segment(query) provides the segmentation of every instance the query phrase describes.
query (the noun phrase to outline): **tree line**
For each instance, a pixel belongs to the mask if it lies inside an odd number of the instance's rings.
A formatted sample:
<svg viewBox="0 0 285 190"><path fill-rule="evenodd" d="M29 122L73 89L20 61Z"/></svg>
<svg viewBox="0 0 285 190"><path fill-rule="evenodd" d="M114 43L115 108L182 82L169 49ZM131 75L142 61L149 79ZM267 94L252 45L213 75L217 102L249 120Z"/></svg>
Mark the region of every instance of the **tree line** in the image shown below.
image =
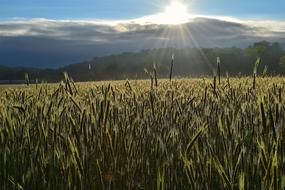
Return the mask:
<svg viewBox="0 0 285 190"><path fill-rule="evenodd" d="M56 69L15 68L0 67L0 80L12 81L15 80L24 80L24 76L29 75L29 79L36 81L57 82L62 80L64 71L76 81L110 80L131 79L142 79L149 76L145 73L155 67L159 78L166 78L169 74L172 57L174 57L173 66L173 75L176 77L193 77L213 75L217 62L217 56L220 60L220 74L225 76L227 74L231 76L244 75L252 75L253 69L256 61L259 57L261 61L257 70L257 74L280 75L285 74L285 52L279 43L273 43L262 41L253 44L244 49L235 47L229 48L192 48L188 47L180 49L170 48L165 48L144 50L134 53L124 53L116 55L112 55L101 57L97 57L87 62L79 63Z"/></svg>

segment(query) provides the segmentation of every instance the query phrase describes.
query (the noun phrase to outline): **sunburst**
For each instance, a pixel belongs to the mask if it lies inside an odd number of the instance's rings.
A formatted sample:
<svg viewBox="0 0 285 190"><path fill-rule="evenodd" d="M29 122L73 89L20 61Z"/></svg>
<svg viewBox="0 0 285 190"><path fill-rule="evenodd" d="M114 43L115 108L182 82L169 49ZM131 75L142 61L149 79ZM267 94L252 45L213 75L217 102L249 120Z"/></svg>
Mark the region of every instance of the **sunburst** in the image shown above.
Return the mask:
<svg viewBox="0 0 285 190"><path fill-rule="evenodd" d="M186 23L188 21L189 17L188 9L187 6L182 3L178 1L172 1L165 9L165 10L161 15L162 22L164 22L168 24L174 24L174 25Z"/></svg>

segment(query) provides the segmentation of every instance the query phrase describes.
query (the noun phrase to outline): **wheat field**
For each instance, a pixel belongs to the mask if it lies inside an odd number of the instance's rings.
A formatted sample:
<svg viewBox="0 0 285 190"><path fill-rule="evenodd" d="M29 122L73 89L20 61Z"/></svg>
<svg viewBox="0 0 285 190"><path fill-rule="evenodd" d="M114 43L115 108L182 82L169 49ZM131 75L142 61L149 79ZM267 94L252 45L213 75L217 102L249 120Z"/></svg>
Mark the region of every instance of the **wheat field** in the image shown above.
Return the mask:
<svg viewBox="0 0 285 190"><path fill-rule="evenodd" d="M64 81L59 84L43 84L24 86L0 86L0 189L150 189L259 189L285 189L285 99L283 99L285 78L277 77L263 77L221 78L220 82L214 78L205 78L187 79L122 81L75 83L66 76Z"/></svg>

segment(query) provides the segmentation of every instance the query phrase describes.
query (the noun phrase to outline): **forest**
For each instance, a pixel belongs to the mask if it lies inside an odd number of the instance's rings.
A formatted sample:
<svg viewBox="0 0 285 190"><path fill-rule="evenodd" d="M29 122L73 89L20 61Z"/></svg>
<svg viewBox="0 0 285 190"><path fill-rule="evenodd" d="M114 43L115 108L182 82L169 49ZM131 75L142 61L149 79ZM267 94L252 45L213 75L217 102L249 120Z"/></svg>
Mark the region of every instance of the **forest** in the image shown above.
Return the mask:
<svg viewBox="0 0 285 190"><path fill-rule="evenodd" d="M61 68L53 69L21 68L0 67L0 80L3 83L13 83L13 81L23 81L28 74L30 81L47 82L57 82L63 79L63 73L67 72L71 78L77 81L112 80L135 79L143 79L148 77L147 72L155 66L158 73L158 78L164 78L168 77L171 59L174 57L174 67L173 71L175 77L196 77L213 75L216 64L217 56L221 61L221 75L226 76L227 74L231 76L248 75L252 74L254 65L257 58L261 60L257 73L265 75L281 75L285 74L285 51L278 42L273 43L265 41L261 41L253 44L244 49L235 47L227 48L194 48L186 47L181 49L171 48L166 48L143 50L139 52L132 52L106 56L102 57L96 57L91 60L80 63L72 64Z"/></svg>

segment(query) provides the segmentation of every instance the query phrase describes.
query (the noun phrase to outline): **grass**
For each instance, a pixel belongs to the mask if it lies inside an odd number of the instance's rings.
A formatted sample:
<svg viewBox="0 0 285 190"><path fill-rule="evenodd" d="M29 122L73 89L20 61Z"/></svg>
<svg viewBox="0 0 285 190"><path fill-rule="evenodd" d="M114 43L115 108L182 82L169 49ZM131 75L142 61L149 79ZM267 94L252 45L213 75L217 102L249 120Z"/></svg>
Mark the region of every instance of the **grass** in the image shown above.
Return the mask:
<svg viewBox="0 0 285 190"><path fill-rule="evenodd" d="M285 136L284 89L285 79L276 77L254 77L254 86L251 78L220 78L220 83L210 78L200 79L187 79L157 80L155 75L155 86L149 81L124 81L84 83L75 84L66 74L63 83L51 85L43 84L0 88L0 189L167 189L285 189L285 158Z"/></svg>

